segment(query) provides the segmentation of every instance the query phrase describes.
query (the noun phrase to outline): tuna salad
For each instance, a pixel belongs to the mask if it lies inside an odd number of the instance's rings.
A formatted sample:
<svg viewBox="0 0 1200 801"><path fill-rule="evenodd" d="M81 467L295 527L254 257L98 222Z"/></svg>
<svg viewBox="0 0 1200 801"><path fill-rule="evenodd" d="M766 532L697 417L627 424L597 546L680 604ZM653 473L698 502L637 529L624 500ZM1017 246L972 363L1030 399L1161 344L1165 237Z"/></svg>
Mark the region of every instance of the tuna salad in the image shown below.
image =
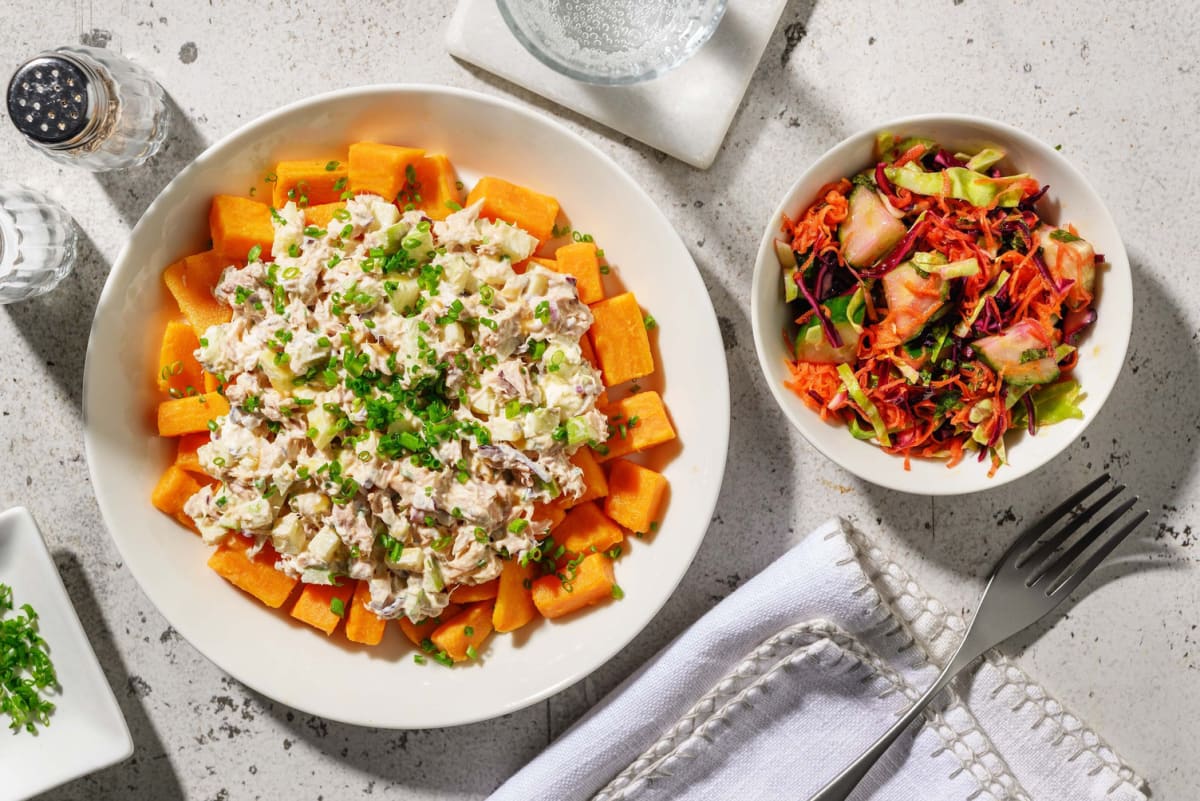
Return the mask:
<svg viewBox="0 0 1200 801"><path fill-rule="evenodd" d="M225 268L214 295L233 310L231 321L203 331L196 357L223 382L230 413L210 423L211 440L198 450L202 466L218 483L201 488L184 506L208 544L220 543L230 532L243 532L280 553L277 569L308 583L335 583L346 577L370 582L369 609L384 619L406 616L415 621L440 614L456 585L478 584L499 576L504 560L528 555L549 527L534 517L537 505L583 493L582 472L569 461L575 449L607 439L607 418L594 405L603 388L599 374L581 353L580 341L594 319L576 292L574 279L532 263L517 271L538 245L535 238L515 225L480 218L478 203L436 222L371 194L349 199L324 229L305 222L305 210L292 203L272 212L275 234L271 254L252 249L248 263Z"/></svg>

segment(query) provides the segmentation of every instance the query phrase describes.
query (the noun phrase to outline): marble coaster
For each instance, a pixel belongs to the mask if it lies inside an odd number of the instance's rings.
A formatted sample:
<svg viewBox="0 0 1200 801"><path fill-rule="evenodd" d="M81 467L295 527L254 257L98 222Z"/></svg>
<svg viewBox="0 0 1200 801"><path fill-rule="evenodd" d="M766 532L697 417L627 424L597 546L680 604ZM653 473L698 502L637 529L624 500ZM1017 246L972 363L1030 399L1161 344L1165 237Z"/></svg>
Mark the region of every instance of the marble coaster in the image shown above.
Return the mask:
<svg viewBox="0 0 1200 801"><path fill-rule="evenodd" d="M524 49L505 24L494 0L460 0L447 28L446 45L451 54L703 170L712 164L787 0L736 0L730 4L713 37L685 64L659 78L629 86L608 87L585 84L563 76L538 61Z"/></svg>

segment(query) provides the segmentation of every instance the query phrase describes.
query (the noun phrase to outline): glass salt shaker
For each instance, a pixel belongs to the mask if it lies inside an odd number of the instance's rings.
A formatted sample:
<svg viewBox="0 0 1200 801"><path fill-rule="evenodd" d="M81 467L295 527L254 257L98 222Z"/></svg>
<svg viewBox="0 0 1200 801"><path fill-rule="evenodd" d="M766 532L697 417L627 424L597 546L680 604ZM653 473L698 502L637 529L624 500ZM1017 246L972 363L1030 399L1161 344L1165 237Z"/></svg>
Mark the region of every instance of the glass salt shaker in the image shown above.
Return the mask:
<svg viewBox="0 0 1200 801"><path fill-rule="evenodd" d="M0 304L15 302L49 292L71 272L76 256L76 229L71 216L56 203L40 193L14 184L0 182Z"/></svg>
<svg viewBox="0 0 1200 801"><path fill-rule="evenodd" d="M106 49L80 46L60 48L40 54L19 67L8 85L7 102L9 117L31 145L56 161L96 171L105 171L135 166L149 159L160 147L167 133L169 117L162 89L146 71L119 54Z"/></svg>

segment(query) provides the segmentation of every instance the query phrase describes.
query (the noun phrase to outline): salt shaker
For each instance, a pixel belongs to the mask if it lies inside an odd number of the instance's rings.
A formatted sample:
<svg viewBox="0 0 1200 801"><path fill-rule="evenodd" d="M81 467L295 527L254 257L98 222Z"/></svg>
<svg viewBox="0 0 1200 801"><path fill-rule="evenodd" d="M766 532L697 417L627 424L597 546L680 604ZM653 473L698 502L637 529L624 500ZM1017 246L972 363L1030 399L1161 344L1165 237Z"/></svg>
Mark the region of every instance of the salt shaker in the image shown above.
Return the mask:
<svg viewBox="0 0 1200 801"><path fill-rule="evenodd" d="M76 252L76 231L73 220L67 212L41 193L14 184L0 183L0 304L6 304L42 294L52 289L69 274L74 264Z"/></svg>
<svg viewBox="0 0 1200 801"><path fill-rule="evenodd" d="M97 171L107 171L142 164L159 149L167 133L169 117L160 85L144 70L118 54L106 49L80 46L63 47L40 54L19 67L8 85L7 108L12 121L33 147L58 162Z"/></svg>

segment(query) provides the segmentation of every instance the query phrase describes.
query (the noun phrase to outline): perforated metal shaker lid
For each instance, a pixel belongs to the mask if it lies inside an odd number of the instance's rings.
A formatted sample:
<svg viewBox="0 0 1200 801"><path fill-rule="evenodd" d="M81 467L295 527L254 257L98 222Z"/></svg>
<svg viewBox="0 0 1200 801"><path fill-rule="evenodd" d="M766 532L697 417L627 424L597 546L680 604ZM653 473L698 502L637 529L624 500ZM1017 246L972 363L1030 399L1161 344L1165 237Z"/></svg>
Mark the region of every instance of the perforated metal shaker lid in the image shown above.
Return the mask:
<svg viewBox="0 0 1200 801"><path fill-rule="evenodd" d="M102 107L98 94L104 91L101 78L87 64L58 52L40 54L17 69L8 86L7 106L11 121L24 135L38 144L56 149L78 146L88 139L95 129Z"/></svg>

